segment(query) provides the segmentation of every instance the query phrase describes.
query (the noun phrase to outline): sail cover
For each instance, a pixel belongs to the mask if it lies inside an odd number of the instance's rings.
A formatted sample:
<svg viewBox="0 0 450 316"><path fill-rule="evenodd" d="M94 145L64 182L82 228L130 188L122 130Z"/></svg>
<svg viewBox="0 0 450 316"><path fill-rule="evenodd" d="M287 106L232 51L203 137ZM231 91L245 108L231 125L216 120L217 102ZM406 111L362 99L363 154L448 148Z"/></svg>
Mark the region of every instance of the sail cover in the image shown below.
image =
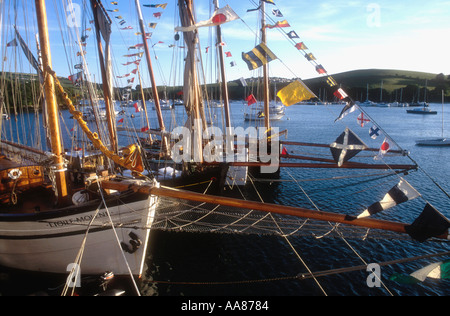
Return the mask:
<svg viewBox="0 0 450 316"><path fill-rule="evenodd" d="M230 22L239 19L239 16L235 13L231 7L227 5L226 7L219 9L215 11L210 19L205 21L201 21L195 24L190 26L180 27L176 27L174 31L183 32L188 32L193 31L201 27L208 27L215 26Z"/></svg>

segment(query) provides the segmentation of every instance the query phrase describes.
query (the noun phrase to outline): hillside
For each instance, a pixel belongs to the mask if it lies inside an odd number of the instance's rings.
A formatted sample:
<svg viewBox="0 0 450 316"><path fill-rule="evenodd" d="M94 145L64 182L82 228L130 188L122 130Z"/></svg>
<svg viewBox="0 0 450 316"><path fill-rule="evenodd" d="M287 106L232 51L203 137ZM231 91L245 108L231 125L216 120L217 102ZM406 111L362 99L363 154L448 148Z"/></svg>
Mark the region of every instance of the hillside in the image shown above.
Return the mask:
<svg viewBox="0 0 450 316"><path fill-rule="evenodd" d="M422 101L425 94L425 85L427 85L426 97L428 102L440 102L441 90L445 90L446 96L450 97L450 75L437 74L398 70L366 69L335 74L331 75L355 101L364 101L367 96L367 84L369 88L369 98L374 101L380 101L381 87L383 81L383 102L400 101L401 95L406 103L417 99L417 95ZM33 104L32 91L38 91L38 83L36 75L24 74L15 74L5 73L4 93L8 96L19 87L22 103L29 106ZM239 79L228 83L230 99L240 100L253 93L258 99L262 99L261 90L257 88L259 81L255 78L247 78L248 87L243 87ZM335 89L330 88L326 83L326 78L322 76L304 81L310 89L324 101L333 101L333 93ZM273 91L277 91L296 79L276 78L271 78L271 86L270 90L271 98L275 97ZM79 98L79 88L74 86L67 78L59 78L69 96L73 99ZM180 87L157 87L161 98L165 90L170 99L179 98ZM140 87L136 86L132 91L132 99L141 99ZM211 84L206 88L216 96L220 89L217 84ZM125 93L125 88L116 88L116 99L120 99L122 94ZM151 89L146 87L144 91L147 99L151 99ZM101 91L101 85L97 84L97 90Z"/></svg>
<svg viewBox="0 0 450 316"><path fill-rule="evenodd" d="M448 76L428 73L398 70L367 69L346 72L332 75L335 79L347 92L354 100L358 100L365 101L367 92L367 85L369 85L369 96L371 100L380 101L380 90L382 80L383 82L383 101L388 102L399 100L401 95L406 103L417 99L418 93L421 100L423 99L425 92L425 85L427 85L427 101L432 102L439 102L442 88L450 95L450 80ZM229 94L230 98L236 100L240 100L252 93L259 99L262 99L262 91L258 87L258 78L246 78L248 87L243 87L240 80L236 80L228 82ZM330 88L326 83L326 78L322 76L316 78L305 80L304 81L310 89L324 101L333 101L333 93L335 89ZM274 96L274 91L277 91L296 79L276 78L271 78L271 84L270 93L272 99ZM176 95L182 90L181 87L167 87L166 90L169 98L180 98ZM216 96L220 90L217 84L210 84L206 88ZM139 86L132 91L134 98L139 98ZM150 97L150 89L146 87L145 92L146 96ZM158 91L162 92L163 88L159 86Z"/></svg>
<svg viewBox="0 0 450 316"><path fill-rule="evenodd" d="M413 98L417 98L418 92L420 90L420 98L423 99L425 92L425 86L427 86L427 100L431 102L433 101L440 100L441 90L444 89L447 95L450 93L450 76L439 74L399 70L371 69L365 69L346 72L332 75L335 80L350 94L353 99L362 101L366 99L367 84L369 87L369 98L375 101L379 101L381 84L383 84L383 101L389 102L398 100L402 94L404 102L410 102ZM322 89L326 88L323 78L316 78L304 81L317 94ZM330 95L328 99L333 98ZM327 92L332 93L332 91Z"/></svg>

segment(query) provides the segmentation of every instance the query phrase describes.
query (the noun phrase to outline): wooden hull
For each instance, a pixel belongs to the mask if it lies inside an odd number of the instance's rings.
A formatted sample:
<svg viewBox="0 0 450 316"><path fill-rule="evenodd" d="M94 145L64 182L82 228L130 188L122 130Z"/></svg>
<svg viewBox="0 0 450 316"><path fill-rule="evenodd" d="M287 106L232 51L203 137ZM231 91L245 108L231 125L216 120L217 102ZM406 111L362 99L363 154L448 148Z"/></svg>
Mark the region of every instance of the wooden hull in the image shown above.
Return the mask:
<svg viewBox="0 0 450 316"><path fill-rule="evenodd" d="M101 204L97 201L78 207L71 207L54 211L31 214L0 214L0 265L21 270L64 274L70 271L70 265L76 262L77 255L82 247L85 236L87 237L80 266L82 275L98 275L110 270L116 275L129 275L128 264L133 275L138 277L142 274L151 226L154 216L158 198L154 196L136 195L129 195L108 202L108 209L103 207L97 212L97 207ZM117 240L110 223L108 210L113 221L116 226ZM125 256L126 262L122 254L122 250Z"/></svg>
<svg viewBox="0 0 450 316"><path fill-rule="evenodd" d="M15 199L15 193L24 190L26 190L44 185L44 176L43 167L31 164L26 165L22 164L17 164L5 158L0 158L0 204L9 203Z"/></svg>

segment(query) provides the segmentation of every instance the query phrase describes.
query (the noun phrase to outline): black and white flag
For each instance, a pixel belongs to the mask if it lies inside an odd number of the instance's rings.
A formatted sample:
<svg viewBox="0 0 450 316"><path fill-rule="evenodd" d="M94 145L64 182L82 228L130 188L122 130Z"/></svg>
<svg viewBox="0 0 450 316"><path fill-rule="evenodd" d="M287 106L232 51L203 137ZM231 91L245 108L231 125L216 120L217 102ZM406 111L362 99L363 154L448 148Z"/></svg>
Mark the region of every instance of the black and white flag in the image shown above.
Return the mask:
<svg viewBox="0 0 450 316"><path fill-rule="evenodd" d="M347 127L344 132L338 137L334 143L330 144L330 149L334 159L340 168L346 161L347 161L356 155L362 150L366 149L367 145L354 133Z"/></svg>
<svg viewBox="0 0 450 316"><path fill-rule="evenodd" d="M401 179L399 183L390 190L389 191L380 202L376 202L370 206L360 214L357 218L362 218L367 217L390 208L399 204L416 198L421 195L405 180Z"/></svg>

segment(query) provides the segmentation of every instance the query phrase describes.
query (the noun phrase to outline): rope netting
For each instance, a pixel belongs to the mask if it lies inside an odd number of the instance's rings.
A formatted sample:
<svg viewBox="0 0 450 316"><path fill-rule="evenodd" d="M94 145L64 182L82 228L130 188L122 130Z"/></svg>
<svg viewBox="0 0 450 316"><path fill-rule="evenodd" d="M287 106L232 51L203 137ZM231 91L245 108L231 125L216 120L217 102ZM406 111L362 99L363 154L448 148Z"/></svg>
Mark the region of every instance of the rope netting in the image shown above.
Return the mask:
<svg viewBox="0 0 450 316"><path fill-rule="evenodd" d="M312 236L319 239L325 237L367 239L410 239L409 236L387 231L357 227L349 225L324 222L308 219L304 219L291 216L279 215L253 210L247 210L222 206L203 203L188 202L170 198L160 198L156 214L152 226L152 230L159 230L181 232L240 234L249 234L285 236Z"/></svg>

